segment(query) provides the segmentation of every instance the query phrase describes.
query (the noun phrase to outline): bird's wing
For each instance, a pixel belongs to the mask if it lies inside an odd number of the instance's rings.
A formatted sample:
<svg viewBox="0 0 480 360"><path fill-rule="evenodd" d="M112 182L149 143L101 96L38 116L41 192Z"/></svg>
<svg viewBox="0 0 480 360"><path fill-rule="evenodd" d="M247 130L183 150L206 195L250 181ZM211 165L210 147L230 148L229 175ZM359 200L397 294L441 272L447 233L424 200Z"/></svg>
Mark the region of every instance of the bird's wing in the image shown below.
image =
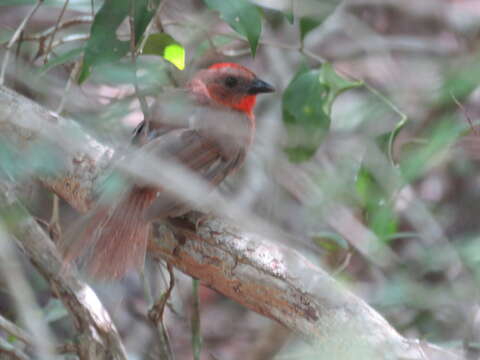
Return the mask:
<svg viewBox="0 0 480 360"><path fill-rule="evenodd" d="M200 131L192 129L177 129L158 137L141 148L143 150L154 157L166 160L175 161L195 173L213 186L218 185L227 176L233 171L238 168L243 161L245 156L245 149L239 148L235 151L230 151L226 152L217 142L206 136L203 136ZM165 192L158 188L159 192L157 197L146 213L146 218L150 220L181 215L188 211L188 207L180 201L174 196Z"/></svg>

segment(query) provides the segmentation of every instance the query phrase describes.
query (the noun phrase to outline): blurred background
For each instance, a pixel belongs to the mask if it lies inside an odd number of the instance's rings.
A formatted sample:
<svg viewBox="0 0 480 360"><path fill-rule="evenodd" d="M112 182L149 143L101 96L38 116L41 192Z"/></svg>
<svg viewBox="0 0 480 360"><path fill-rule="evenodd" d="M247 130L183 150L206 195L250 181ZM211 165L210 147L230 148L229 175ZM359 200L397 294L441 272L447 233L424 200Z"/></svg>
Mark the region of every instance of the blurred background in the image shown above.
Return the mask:
<svg viewBox="0 0 480 360"><path fill-rule="evenodd" d="M439 344L445 348L464 349L469 359L480 356L479 290L480 272L480 133L479 123L480 109L480 2L473 0L275 0L240 1L238 7L231 1L161 0L140 42L143 47L134 68L127 48L114 54L97 47L104 41L118 42L120 49L130 38L128 22L111 1L85 0L43 0L16 42L10 41L17 28L38 2L31 0L0 0L0 66L5 69L5 84L55 112L74 120L98 139L114 147L124 147L143 115L138 98L140 92L150 104L166 87L181 86L195 70L221 60L242 63L277 88L276 94L259 97L256 113L258 131L254 147L242 171L219 190L246 214L262 220L285 235L276 239L304 254L310 261L322 267L381 313L402 335ZM202 359L325 359L329 356L303 348L301 341L277 324L246 309L210 289L200 286L201 324L203 342ZM148 306L141 281L134 273L121 282L95 287L118 327L132 359L156 359L155 337L144 315ZM0 143L0 167L13 176L21 187L25 203L42 224L51 220L52 194L28 180L38 164L55 169L55 157L37 150L22 154L25 163L13 162L10 147ZM190 305L192 301L191 279L176 271L177 282L165 318L176 360L191 359ZM45 282L20 254L35 300L57 338L67 342L75 334L62 302L52 296ZM19 318L9 288L0 281L0 314L14 322ZM168 274L157 264L146 262L150 281L158 291L168 286ZM60 200L60 224L64 232L80 215ZM99 19L102 9L111 16Z"/></svg>

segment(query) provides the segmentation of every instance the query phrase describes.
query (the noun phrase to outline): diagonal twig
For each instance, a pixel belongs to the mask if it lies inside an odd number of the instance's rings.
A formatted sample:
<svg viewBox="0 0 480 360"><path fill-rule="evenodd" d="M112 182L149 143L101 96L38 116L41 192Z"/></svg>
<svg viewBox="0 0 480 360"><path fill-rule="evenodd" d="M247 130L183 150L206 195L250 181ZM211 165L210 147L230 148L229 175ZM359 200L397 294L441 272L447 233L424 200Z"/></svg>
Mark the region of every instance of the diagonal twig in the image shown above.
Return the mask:
<svg viewBox="0 0 480 360"><path fill-rule="evenodd" d="M3 85L4 83L6 68L8 64L10 54L10 50L13 45L19 38L25 27L29 21L45 0L37 0L35 5L23 20L14 33L10 39L6 47L6 50L1 69L0 70L0 85Z"/></svg>
<svg viewBox="0 0 480 360"><path fill-rule="evenodd" d="M167 263L167 269L169 273L170 278L169 285L167 289L159 298L151 308L148 312L148 317L157 330L159 343L160 355L160 359L173 360L174 358L169 339L167 329L164 323L163 317L166 305L171 295L173 289L175 285L175 279L172 265Z"/></svg>

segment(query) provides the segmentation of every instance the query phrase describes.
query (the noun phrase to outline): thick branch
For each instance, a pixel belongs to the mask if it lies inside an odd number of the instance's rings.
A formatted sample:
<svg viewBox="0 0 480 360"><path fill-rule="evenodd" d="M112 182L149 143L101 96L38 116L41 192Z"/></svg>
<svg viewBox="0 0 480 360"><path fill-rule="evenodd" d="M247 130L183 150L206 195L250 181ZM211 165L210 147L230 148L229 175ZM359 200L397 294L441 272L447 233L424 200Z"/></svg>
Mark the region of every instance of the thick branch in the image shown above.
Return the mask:
<svg viewBox="0 0 480 360"><path fill-rule="evenodd" d="M273 319L321 345L321 351L332 353L332 358L344 359L345 352L356 352L356 345L368 354L368 359L457 359L456 356L428 344L404 339L374 310L363 301L348 291L334 279L294 250L284 247L257 235L244 232L218 219L205 221L195 234L194 218L176 222L175 237L165 233L161 240L152 242L149 249L150 255L164 259L178 268L250 309ZM80 133L86 140L84 148L68 152L68 145L59 154L63 165L54 175L42 176L43 182L78 209L85 210L91 204L93 184L114 152L85 135ZM71 127L65 119L53 119L49 113L21 96L7 89L0 88L0 130L17 141L20 147L28 147L31 141L53 145L42 137L41 124L51 124L50 131L59 131ZM33 236L27 229L19 233L18 238ZM29 241L21 240L26 248L33 246ZM46 275L58 280L60 274L54 273ZM38 234L46 245L51 243ZM26 228L32 229L35 225L30 222ZM66 187L66 182L77 185ZM72 189L79 189L73 194Z"/></svg>
<svg viewBox="0 0 480 360"><path fill-rule="evenodd" d="M54 175L44 169L39 169L38 177L44 184L68 202L77 210L85 213L91 205L93 197L92 188L97 176L108 164L111 159L113 152L83 131L73 122L61 118L30 100L4 86L0 86L0 141L4 142L2 136L20 152L19 158L26 162L25 155L30 152L35 153L36 149L41 148L49 153L59 155L50 159L50 163L45 164L50 168L55 167Z"/></svg>

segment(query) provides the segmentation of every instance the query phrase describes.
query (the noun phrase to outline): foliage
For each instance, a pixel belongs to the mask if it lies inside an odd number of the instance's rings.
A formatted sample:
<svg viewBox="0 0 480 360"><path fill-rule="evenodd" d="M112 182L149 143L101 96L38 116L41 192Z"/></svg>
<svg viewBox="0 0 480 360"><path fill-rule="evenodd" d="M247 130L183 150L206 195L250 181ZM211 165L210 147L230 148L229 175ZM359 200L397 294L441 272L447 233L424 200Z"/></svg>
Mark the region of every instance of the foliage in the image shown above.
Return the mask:
<svg viewBox="0 0 480 360"><path fill-rule="evenodd" d="M222 19L226 22L237 32L247 38L250 44L252 55L255 56L261 31L261 13L258 8L246 0L205 0L205 2L210 8L218 11Z"/></svg>

